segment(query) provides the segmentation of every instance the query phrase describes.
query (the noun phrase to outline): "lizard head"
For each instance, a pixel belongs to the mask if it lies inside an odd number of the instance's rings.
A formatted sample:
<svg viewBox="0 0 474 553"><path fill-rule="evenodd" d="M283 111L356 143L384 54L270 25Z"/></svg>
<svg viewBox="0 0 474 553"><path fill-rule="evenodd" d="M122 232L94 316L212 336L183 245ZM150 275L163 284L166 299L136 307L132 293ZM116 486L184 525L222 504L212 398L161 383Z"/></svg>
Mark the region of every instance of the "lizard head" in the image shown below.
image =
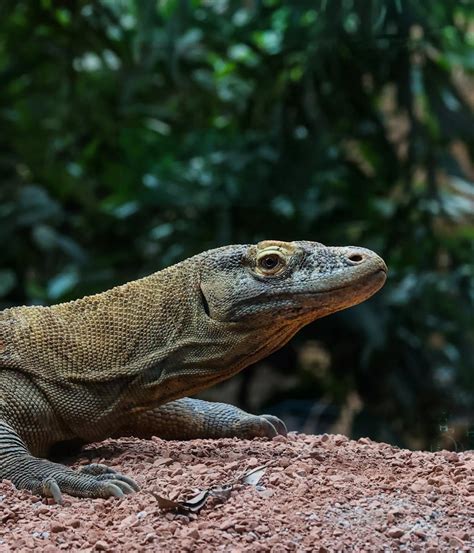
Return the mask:
<svg viewBox="0 0 474 553"><path fill-rule="evenodd" d="M360 303L370 297L382 287L386 279L387 268L383 260L371 250L359 247L327 247L320 243L305 241L287 242L266 240L255 245L244 245L228 246L207 252L202 259L200 281L203 305L210 318L222 322L243 322L251 327L290 323L300 326L318 318Z"/></svg>

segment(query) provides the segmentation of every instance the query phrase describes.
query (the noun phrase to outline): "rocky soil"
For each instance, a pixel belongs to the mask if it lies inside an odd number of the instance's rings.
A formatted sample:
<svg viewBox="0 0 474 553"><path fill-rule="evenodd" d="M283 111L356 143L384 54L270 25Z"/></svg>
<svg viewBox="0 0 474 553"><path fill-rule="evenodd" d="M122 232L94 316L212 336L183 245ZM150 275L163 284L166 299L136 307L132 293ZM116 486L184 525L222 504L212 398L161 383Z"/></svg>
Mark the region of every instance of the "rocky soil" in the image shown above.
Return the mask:
<svg viewBox="0 0 474 553"><path fill-rule="evenodd" d="M474 550L474 452L411 452L362 438L356 442L339 435L290 435L286 438L279 436L271 441L259 439L248 441L233 439L175 442L131 439L111 440L90 446L74 464L78 466L92 461L105 463L136 479L143 491L122 499L94 500L67 498L62 506L14 489L9 482L0 482L0 551L128 551L241 551L282 553L286 551L470 551ZM217 497L211 495L198 513L181 508L179 512L161 510L158 496L174 500L187 500L199 491L218 487ZM241 476L264 464L266 471L258 471L245 483Z"/></svg>

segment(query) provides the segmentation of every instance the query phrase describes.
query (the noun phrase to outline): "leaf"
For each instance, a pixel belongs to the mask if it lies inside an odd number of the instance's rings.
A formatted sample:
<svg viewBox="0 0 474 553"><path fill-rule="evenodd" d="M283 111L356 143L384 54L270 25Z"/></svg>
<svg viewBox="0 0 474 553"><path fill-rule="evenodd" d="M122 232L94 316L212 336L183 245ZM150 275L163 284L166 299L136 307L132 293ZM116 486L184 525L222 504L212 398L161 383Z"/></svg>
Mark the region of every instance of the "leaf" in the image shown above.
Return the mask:
<svg viewBox="0 0 474 553"><path fill-rule="evenodd" d="M18 194L17 203L18 212L17 219L18 226L32 226L47 220L58 219L61 215L62 209L59 203L51 197L47 191L38 186L29 185L22 188Z"/></svg>
<svg viewBox="0 0 474 553"><path fill-rule="evenodd" d="M75 241L68 237L60 234L54 227L44 224L38 224L33 227L32 232L33 239L38 247L46 251L54 251L55 249L59 249L73 259L79 262L84 262L87 256L79 245Z"/></svg>
<svg viewBox="0 0 474 553"><path fill-rule="evenodd" d="M62 272L57 275L51 279L47 286L47 292L49 299L56 300L63 296L70 291L76 286L79 281L79 277L77 273L73 268L69 268Z"/></svg>
<svg viewBox="0 0 474 553"><path fill-rule="evenodd" d="M264 465L251 470L241 477L241 481L246 484L254 486L257 486L260 480L265 473L267 467Z"/></svg>
<svg viewBox="0 0 474 553"><path fill-rule="evenodd" d="M181 502L181 506L187 510L194 512L198 512L206 503L209 496L209 490L201 490L198 494L184 502Z"/></svg>
<svg viewBox="0 0 474 553"><path fill-rule="evenodd" d="M163 511L178 510L182 508L182 507L181 503L161 496L152 491L152 495L156 498L160 509L165 510Z"/></svg>
<svg viewBox="0 0 474 553"><path fill-rule="evenodd" d="M196 495L185 501L176 501L161 496L152 491L153 496L156 498L160 509L164 511L177 511L185 514L191 512L195 513L199 512L206 502L209 496L209 490L202 490Z"/></svg>
<svg viewBox="0 0 474 553"><path fill-rule="evenodd" d="M15 273L9 269L0 270L0 297L2 297L9 293L15 286L17 281Z"/></svg>

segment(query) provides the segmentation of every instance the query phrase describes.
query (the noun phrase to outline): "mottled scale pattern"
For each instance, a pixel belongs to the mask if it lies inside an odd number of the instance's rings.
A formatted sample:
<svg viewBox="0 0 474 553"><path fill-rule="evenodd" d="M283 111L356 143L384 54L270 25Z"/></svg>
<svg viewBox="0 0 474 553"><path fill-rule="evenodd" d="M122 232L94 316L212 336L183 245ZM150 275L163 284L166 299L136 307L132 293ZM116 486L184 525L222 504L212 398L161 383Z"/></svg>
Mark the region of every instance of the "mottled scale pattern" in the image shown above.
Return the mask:
<svg viewBox="0 0 474 553"><path fill-rule="evenodd" d="M185 397L224 379L282 346L302 326L314 319L364 300L381 286L368 276L385 271L382 259L368 250L349 248L327 248L319 243L266 241L255 245L227 246L203 253L149 276L96 295L49 307L35 306L10 308L0 313L0 478L10 478L17 486L60 499L60 491L85 496L121 495L135 489L126 478L104 470L80 475L40 457L47 456L50 448L59 442L74 440L88 442L128 433L146 437L154 434L171 438L238 436L271 436L285 431L283 423L268 415L254 416L228 405L202 402ZM260 266L260 259L267 254L278 260L277 269L269 272ZM366 264L350 261L355 251L366 260Z"/></svg>

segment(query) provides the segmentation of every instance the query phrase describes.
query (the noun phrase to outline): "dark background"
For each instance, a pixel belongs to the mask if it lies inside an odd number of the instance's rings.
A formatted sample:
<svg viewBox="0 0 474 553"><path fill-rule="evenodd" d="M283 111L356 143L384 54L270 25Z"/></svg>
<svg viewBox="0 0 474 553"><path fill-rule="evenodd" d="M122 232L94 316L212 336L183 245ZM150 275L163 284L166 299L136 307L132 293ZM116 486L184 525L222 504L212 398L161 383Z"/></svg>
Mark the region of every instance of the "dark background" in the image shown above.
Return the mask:
<svg viewBox="0 0 474 553"><path fill-rule="evenodd" d="M362 435L414 448L474 448L473 290L474 170L471 160L474 144L474 18L472 2L459 0L239 1L87 1L0 1L0 306L62 302L140 277L205 249L224 244L254 242L263 238L316 240L331 245L357 244L374 249L386 259L390 272L385 289L365 304L311 324L281 351L205 396L230 401L255 411L271 411L285 418L292 428L313 432L342 432L355 437Z"/></svg>

